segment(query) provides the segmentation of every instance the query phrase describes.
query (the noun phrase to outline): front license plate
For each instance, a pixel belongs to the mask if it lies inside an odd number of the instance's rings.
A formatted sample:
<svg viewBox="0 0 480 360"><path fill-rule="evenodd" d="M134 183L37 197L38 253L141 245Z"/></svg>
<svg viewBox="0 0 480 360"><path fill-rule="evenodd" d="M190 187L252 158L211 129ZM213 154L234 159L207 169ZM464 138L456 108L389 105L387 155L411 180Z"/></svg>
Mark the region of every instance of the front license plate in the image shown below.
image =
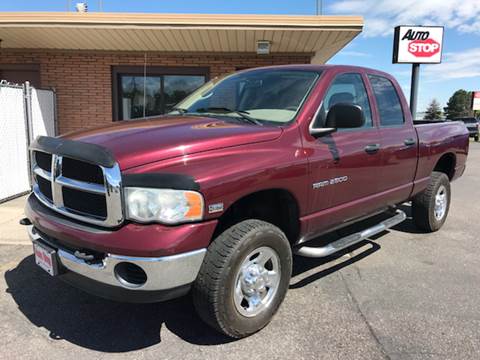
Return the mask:
<svg viewBox="0 0 480 360"><path fill-rule="evenodd" d="M34 241L33 246L36 264L52 276L58 275L56 256L56 252L54 249Z"/></svg>

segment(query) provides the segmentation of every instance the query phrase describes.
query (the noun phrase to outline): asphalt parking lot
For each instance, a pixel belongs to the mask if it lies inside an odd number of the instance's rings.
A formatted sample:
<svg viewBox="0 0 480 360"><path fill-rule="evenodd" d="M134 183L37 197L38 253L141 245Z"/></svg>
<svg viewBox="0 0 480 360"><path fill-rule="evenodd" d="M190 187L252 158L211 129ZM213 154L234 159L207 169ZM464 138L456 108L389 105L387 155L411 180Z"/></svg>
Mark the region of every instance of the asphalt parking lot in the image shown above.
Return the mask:
<svg viewBox="0 0 480 360"><path fill-rule="evenodd" d="M93 297L56 280L35 266L30 245L23 230L16 223L21 214L23 198L0 206L0 359L13 359L118 358L141 359L331 359L479 359L480 354L480 144L472 142L467 170L464 176L453 184L452 204L448 220L440 232L432 234L418 233L410 219L372 241L365 242L356 248L328 260L296 258L291 288L281 309L270 325L262 331L246 339L234 341L217 334L202 323L195 314L189 297L158 304L121 304Z"/></svg>

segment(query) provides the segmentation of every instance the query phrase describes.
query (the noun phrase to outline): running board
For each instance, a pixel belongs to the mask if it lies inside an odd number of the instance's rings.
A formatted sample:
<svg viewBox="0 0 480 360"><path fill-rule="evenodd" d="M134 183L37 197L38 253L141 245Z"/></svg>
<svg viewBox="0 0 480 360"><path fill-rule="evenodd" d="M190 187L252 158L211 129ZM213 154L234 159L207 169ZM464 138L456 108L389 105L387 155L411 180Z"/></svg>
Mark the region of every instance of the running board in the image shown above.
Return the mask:
<svg viewBox="0 0 480 360"><path fill-rule="evenodd" d="M397 209L394 216L360 232L355 233L342 238L322 247L313 247L303 246L295 250L294 249L295 254L302 256L315 258L328 256L353 245L361 241L386 230L402 222L406 219L406 215L402 210Z"/></svg>

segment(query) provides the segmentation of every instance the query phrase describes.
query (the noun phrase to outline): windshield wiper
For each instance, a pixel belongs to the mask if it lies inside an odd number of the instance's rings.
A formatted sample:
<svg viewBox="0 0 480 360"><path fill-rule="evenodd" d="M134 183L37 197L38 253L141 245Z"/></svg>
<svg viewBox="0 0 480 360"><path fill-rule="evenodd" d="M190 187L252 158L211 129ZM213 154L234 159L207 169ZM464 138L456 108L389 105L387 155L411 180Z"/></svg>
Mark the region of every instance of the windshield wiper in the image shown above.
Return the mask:
<svg viewBox="0 0 480 360"><path fill-rule="evenodd" d="M204 112L219 113L221 114L234 113L240 116L240 118L245 120L251 123L261 126L263 126L263 124L258 120L250 116L249 117L249 112L242 110L234 110L224 107L209 107L205 108L200 108L195 111L200 113Z"/></svg>
<svg viewBox="0 0 480 360"><path fill-rule="evenodd" d="M173 108L172 108L170 112L174 111L178 111L181 115L182 114L188 113L188 110L183 108L175 107Z"/></svg>

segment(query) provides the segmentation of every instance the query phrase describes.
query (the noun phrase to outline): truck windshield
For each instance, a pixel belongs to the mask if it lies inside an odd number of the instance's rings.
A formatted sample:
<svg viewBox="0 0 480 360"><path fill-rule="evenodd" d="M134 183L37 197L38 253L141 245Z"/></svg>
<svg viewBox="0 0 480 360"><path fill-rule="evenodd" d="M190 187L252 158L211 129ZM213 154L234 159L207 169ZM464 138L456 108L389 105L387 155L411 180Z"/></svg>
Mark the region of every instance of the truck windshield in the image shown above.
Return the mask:
<svg viewBox="0 0 480 360"><path fill-rule="evenodd" d="M206 114L220 116L234 117L252 123L262 124L266 123L279 124L284 124L293 120L320 74L319 72L292 70L262 69L229 75L219 79L214 79L198 89L185 99L179 103L171 113L192 114Z"/></svg>

